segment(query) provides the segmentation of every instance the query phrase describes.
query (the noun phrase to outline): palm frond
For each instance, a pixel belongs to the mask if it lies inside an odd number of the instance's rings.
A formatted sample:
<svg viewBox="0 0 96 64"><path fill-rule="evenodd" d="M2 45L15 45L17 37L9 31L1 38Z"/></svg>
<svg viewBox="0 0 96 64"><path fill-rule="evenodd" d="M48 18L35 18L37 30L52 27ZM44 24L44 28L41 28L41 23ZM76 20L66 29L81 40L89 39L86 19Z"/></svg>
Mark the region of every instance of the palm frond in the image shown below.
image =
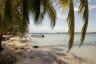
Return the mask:
<svg viewBox="0 0 96 64"><path fill-rule="evenodd" d="M74 1L70 0L69 10L68 19L67 17L69 30L68 31L70 36L69 45L69 52L72 47L74 43L74 22L75 24L74 15L74 7L73 2Z"/></svg>
<svg viewBox="0 0 96 64"><path fill-rule="evenodd" d="M1 27L0 31L3 33L11 32L11 33L15 31L16 31L23 34L24 33L28 30L27 29L29 21L29 12L28 1L24 0L6 0L4 6L4 11L3 9L4 13L3 11L4 14L3 18L4 16L4 20L2 20L0 27L1 25L0 29Z"/></svg>
<svg viewBox="0 0 96 64"><path fill-rule="evenodd" d="M30 8L33 15L35 21L34 22L36 25L41 24L46 12L45 7L46 9L46 6L47 0L32 0L31 3L31 4Z"/></svg>
<svg viewBox="0 0 96 64"><path fill-rule="evenodd" d="M2 22L2 14L0 10L0 30L2 26L1 24ZM1 34L1 29L0 32Z"/></svg>
<svg viewBox="0 0 96 64"><path fill-rule="evenodd" d="M4 13L4 19L2 23L2 29L3 27L2 32L7 32L9 28L11 25L13 18L13 9L12 0L6 0L5 4Z"/></svg>
<svg viewBox="0 0 96 64"><path fill-rule="evenodd" d="M17 17L18 17L18 22L17 25L18 25L18 31L22 34L26 33L28 27L28 23L29 23L29 7L28 7L28 1L27 0L21 0L21 1L19 1L20 4L18 4L19 5L18 16ZM19 16L19 17L18 16Z"/></svg>
<svg viewBox="0 0 96 64"><path fill-rule="evenodd" d="M0 33L2 33L3 28L2 27L3 25L2 24L4 16L4 8L5 0L0 0Z"/></svg>
<svg viewBox="0 0 96 64"><path fill-rule="evenodd" d="M56 13L51 1L52 0L37 0L39 1L35 0L32 0L31 11L35 19L34 23L37 25L42 23L42 21L46 13L48 13L48 15L51 21L51 24L50 22L52 29L56 23Z"/></svg>
<svg viewBox="0 0 96 64"><path fill-rule="evenodd" d="M46 6L46 10L49 16L51 21L50 24L53 29L56 23L56 12L53 5L52 6L52 2L49 0L47 0Z"/></svg>
<svg viewBox="0 0 96 64"><path fill-rule="evenodd" d="M60 0L60 4L64 7L62 8L68 9L70 5L70 0Z"/></svg>
<svg viewBox="0 0 96 64"><path fill-rule="evenodd" d="M3 10L2 5L3 7L2 2L2 0L0 0L0 28L1 30L1 24L3 15L2 17L2 14ZM2 31L0 31L0 32L1 32Z"/></svg>
<svg viewBox="0 0 96 64"><path fill-rule="evenodd" d="M83 17L84 24L81 32L82 33L80 41L80 47L82 45L85 38L86 33L88 24L88 20L89 12L88 14L89 10L88 7L89 9L88 4L88 0L80 0L79 12Z"/></svg>
<svg viewBox="0 0 96 64"><path fill-rule="evenodd" d="M32 0L31 3L31 8L30 6L31 10L31 11L34 16L34 18L35 22L33 23L37 24L39 22L40 10L40 4L41 0Z"/></svg>
<svg viewBox="0 0 96 64"><path fill-rule="evenodd" d="M29 1L27 0L23 0L23 19L24 17L29 24L29 5L28 7Z"/></svg>
<svg viewBox="0 0 96 64"><path fill-rule="evenodd" d="M69 41L69 50L68 50L69 52L72 47L74 43L74 22L75 24L74 15L74 7L73 0L60 0L60 4L62 5L64 9L69 9L68 17L67 18L69 30L68 30L70 38Z"/></svg>

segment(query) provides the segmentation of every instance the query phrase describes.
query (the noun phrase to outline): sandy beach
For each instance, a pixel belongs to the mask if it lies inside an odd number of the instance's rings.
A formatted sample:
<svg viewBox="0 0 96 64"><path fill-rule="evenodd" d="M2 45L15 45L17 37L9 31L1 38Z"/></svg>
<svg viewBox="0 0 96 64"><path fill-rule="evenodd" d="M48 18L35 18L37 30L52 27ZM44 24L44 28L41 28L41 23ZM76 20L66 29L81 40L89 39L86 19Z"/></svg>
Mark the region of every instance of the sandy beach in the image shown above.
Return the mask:
<svg viewBox="0 0 96 64"><path fill-rule="evenodd" d="M5 41L2 43L4 50L1 54L2 55L5 57L9 55L6 55L9 53L13 55L15 58L14 62L16 63L14 64L95 64L95 59L94 62L89 59L88 59L84 57L80 57L79 52L77 53L79 54L73 54L72 51L68 53L65 51L61 52L55 51L55 52L51 50L51 48L46 47L42 48L42 47L37 48L33 48L32 44L31 46L32 42L31 44L30 41L29 42L26 38L22 37L24 38L14 37L10 38L9 40ZM0 59L0 63L1 61L3 59Z"/></svg>

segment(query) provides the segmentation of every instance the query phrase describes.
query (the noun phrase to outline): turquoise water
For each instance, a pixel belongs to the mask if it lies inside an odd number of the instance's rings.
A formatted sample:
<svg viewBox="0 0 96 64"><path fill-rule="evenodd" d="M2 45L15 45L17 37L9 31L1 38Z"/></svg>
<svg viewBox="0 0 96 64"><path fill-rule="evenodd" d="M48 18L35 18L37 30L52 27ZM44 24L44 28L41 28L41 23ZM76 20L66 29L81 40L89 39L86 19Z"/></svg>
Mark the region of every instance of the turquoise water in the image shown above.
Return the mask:
<svg viewBox="0 0 96 64"><path fill-rule="evenodd" d="M34 42L33 45L47 46L48 45L64 45L68 46L69 36L68 34L44 34L45 37L43 38L35 37L31 37L32 41ZM96 44L96 34L87 34L85 40L84 39L84 44L82 45L87 45L88 46L89 45ZM75 46L79 45L80 41L80 34L75 34L74 43Z"/></svg>
<svg viewBox="0 0 96 64"><path fill-rule="evenodd" d="M46 36L43 38L36 37L32 37L30 35L30 39L31 37L30 41L32 44L32 45L36 45L41 46L42 49L42 47L50 49L50 51L54 52L65 53L63 52L68 51L68 44L69 38L68 34L43 34ZM94 64L96 63L96 34L87 34L84 42L82 46L80 47L79 48L80 38L80 34L75 34L74 43L74 45L70 52L71 53L83 58L91 60L89 61L92 62Z"/></svg>

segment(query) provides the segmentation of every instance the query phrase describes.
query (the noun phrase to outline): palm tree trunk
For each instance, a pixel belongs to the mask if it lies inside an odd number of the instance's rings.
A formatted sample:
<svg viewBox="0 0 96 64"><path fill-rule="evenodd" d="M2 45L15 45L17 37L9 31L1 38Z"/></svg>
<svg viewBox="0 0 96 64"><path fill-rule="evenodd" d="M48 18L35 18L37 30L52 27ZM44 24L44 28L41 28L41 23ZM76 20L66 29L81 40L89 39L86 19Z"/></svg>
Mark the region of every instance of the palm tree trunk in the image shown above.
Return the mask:
<svg viewBox="0 0 96 64"><path fill-rule="evenodd" d="M4 35L0 34L0 52L4 51L3 50L2 46L1 43L2 45L3 36Z"/></svg>

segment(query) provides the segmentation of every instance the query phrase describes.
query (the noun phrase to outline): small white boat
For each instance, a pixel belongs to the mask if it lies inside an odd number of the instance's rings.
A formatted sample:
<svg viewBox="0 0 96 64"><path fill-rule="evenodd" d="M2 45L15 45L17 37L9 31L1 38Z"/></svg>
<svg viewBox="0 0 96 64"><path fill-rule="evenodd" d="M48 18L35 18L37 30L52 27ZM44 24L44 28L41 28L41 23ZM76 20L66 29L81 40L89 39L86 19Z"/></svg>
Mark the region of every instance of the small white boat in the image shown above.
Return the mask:
<svg viewBox="0 0 96 64"><path fill-rule="evenodd" d="M44 35L40 34L33 34L35 35L31 35L31 37L39 37L44 38Z"/></svg>

